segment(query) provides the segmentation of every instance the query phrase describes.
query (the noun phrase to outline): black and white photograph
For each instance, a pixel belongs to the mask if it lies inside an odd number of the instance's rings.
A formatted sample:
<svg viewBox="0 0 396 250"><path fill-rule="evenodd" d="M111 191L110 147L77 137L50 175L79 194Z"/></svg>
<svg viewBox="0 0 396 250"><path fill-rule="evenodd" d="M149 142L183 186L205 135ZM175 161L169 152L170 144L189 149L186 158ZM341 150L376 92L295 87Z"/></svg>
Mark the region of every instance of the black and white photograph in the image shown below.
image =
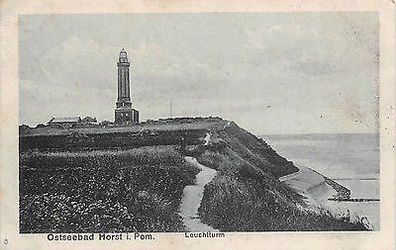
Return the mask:
<svg viewBox="0 0 396 250"><path fill-rule="evenodd" d="M348 1L285 0L279 1L207 0L199 1L91 0L3 0L0 6L0 249L68 249L182 249L367 250L390 250L396 248L396 164L396 93L395 2L382 0Z"/></svg>
<svg viewBox="0 0 396 250"><path fill-rule="evenodd" d="M224 237L224 232L329 231L380 231L379 76L379 16L374 12L303 12L299 13L172 13L19 15L19 230L21 234L54 233L190 232L190 237Z"/></svg>

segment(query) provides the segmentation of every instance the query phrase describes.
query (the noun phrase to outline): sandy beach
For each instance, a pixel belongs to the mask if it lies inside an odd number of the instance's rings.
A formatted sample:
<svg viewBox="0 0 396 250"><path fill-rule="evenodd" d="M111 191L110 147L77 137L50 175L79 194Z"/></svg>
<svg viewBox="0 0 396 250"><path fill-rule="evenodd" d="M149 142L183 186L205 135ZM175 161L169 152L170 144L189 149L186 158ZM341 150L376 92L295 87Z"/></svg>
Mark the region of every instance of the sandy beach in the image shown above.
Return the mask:
<svg viewBox="0 0 396 250"><path fill-rule="evenodd" d="M299 167L299 172L280 178L281 181L305 197L308 205L308 209L317 211L321 208L328 210L336 216L351 216L352 220L360 219L369 222L369 228L376 230L379 230L379 218L378 213L374 212L379 208L379 202L359 202L337 201L332 201L328 199L338 195L339 195L337 191L333 186L329 185L324 176L317 172L307 167Z"/></svg>

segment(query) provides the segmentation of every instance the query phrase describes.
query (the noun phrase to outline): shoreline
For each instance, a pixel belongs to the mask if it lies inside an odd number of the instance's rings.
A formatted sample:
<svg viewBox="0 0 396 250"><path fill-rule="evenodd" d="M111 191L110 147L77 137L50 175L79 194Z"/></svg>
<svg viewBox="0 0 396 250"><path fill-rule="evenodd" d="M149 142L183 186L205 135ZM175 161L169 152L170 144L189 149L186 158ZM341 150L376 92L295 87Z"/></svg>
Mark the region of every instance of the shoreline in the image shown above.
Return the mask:
<svg viewBox="0 0 396 250"><path fill-rule="evenodd" d="M307 209L318 212L324 209L336 216L349 218L352 220L364 220L367 227L373 230L379 230L379 214L375 212L379 205L380 199L372 198L351 198L351 190L310 168L306 167L298 167L300 170L298 175L291 174L289 178L285 178L283 182L298 193L306 198Z"/></svg>
<svg viewBox="0 0 396 250"><path fill-rule="evenodd" d="M351 196L351 191L347 188L343 186L335 181L312 169L310 168L311 170L320 175L324 178L326 183L332 187L337 193L333 198L335 200L340 200L338 201L345 200L349 200Z"/></svg>
<svg viewBox="0 0 396 250"><path fill-rule="evenodd" d="M279 180L287 185L301 195L303 195L307 200L307 204L311 209L316 210L321 207L327 207L326 202L327 200L331 199L335 201L339 201L346 200L350 199L350 195L351 191L345 187L314 170L308 167L298 167L299 171L283 177L279 178Z"/></svg>

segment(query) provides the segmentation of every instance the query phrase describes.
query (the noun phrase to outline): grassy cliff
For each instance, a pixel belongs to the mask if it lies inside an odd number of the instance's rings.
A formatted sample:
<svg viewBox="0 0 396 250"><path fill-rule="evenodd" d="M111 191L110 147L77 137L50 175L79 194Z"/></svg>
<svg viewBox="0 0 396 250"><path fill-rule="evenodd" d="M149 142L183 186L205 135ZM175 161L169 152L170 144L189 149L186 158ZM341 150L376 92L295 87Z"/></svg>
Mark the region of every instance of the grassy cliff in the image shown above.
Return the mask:
<svg viewBox="0 0 396 250"><path fill-rule="evenodd" d="M20 232L44 232L55 231L59 232L148 231L183 231L184 227L178 212L181 197L184 187L193 183L198 170L186 164L183 156L188 155L196 157L199 162L218 171L217 175L205 188L204 195L199 212L203 222L223 231L328 230L365 230L364 226L359 223L352 223L347 219L339 219L324 211L320 213L311 212L303 209L304 201L300 196L280 182L277 178L298 171L293 164L277 154L268 144L235 124L218 118L180 118L168 119L127 127L58 129L47 127L36 129L24 129L20 131Z"/></svg>
<svg viewBox="0 0 396 250"><path fill-rule="evenodd" d="M279 177L299 171L294 165L276 153L267 143L230 121L221 130L211 131L211 140L207 145L191 151L201 163L218 171L217 177L205 187L204 195L199 212L203 222L222 231L299 231L322 230L365 230L364 224L357 222L351 222L348 218L340 216L336 217L327 211L314 212L303 208L305 204L303 198L278 180Z"/></svg>

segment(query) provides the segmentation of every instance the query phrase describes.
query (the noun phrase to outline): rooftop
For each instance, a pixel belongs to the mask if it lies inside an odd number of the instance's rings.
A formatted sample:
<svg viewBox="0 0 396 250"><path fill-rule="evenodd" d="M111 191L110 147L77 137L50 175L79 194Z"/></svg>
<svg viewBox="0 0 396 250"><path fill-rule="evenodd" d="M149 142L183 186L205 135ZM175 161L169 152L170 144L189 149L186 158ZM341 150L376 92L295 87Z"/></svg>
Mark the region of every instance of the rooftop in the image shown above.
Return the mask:
<svg viewBox="0 0 396 250"><path fill-rule="evenodd" d="M53 117L49 122L53 123L57 123L72 122L77 122L81 121L81 118L79 117L56 117L58 118Z"/></svg>

